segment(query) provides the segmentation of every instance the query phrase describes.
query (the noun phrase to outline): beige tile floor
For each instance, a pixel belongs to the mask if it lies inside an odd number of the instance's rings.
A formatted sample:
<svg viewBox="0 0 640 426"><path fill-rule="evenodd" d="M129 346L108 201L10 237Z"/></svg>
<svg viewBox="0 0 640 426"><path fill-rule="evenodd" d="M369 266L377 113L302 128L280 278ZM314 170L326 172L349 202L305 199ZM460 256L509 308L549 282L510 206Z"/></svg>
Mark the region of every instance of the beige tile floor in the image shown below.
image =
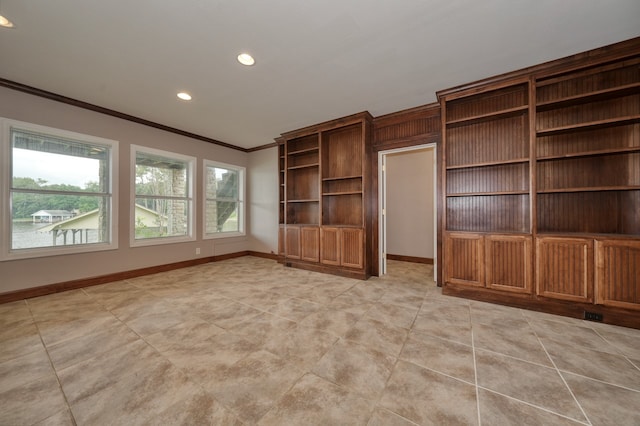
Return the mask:
<svg viewBox="0 0 640 426"><path fill-rule="evenodd" d="M0 305L0 425L169 425L178 424L193 425L446 425L450 424L519 425L640 425L640 331L443 296L432 280L432 266L390 261L389 275L364 282L289 268L261 258L245 257L226 261Z"/></svg>

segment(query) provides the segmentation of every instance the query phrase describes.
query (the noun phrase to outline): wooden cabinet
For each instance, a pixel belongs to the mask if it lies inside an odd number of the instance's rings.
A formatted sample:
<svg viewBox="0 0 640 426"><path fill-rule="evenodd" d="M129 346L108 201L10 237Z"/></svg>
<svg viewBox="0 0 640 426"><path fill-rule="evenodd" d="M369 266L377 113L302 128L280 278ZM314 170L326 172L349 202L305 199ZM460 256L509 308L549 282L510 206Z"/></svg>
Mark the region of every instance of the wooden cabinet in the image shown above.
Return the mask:
<svg viewBox="0 0 640 426"><path fill-rule="evenodd" d="M537 268L536 291L539 296L557 299L593 303L594 244L592 239L582 238L542 237L536 240Z"/></svg>
<svg viewBox="0 0 640 426"><path fill-rule="evenodd" d="M363 268L365 255L364 238L364 233L362 228L344 228L328 227L322 227L321 248L321 260L323 264L332 265L337 265L346 267L359 269Z"/></svg>
<svg viewBox="0 0 640 426"><path fill-rule="evenodd" d="M441 107L444 158L440 172L443 193L441 200L445 210L444 268L445 274L443 294L454 294L582 317L595 317L586 313L599 313L607 321L640 326L638 319L629 313L640 308L640 43L638 39L437 93Z"/></svg>
<svg viewBox="0 0 640 426"><path fill-rule="evenodd" d="M597 304L628 309L640 310L640 241L634 240L596 240L596 279L595 284L596 290L595 295Z"/></svg>
<svg viewBox="0 0 640 426"><path fill-rule="evenodd" d="M541 296L566 300L593 303L600 305L636 310L640 309L640 241L629 239L600 239L580 238L538 237L537 293Z"/></svg>
<svg viewBox="0 0 640 426"><path fill-rule="evenodd" d="M290 259L301 259L301 244L300 227L296 226L285 226L285 256Z"/></svg>
<svg viewBox="0 0 640 426"><path fill-rule="evenodd" d="M445 242L445 283L516 293L531 293L532 269L531 203L530 90L530 78L519 78L480 90L454 92L441 97L445 156L443 173L446 235Z"/></svg>
<svg viewBox="0 0 640 426"><path fill-rule="evenodd" d="M484 250L483 237L481 234L465 233L447 233L445 241L445 254L447 259L452 260L446 263L445 276L445 281L454 284L460 284L479 287L484 287Z"/></svg>
<svg viewBox="0 0 640 426"><path fill-rule="evenodd" d="M287 133L282 135L283 179L284 185L280 200L284 210L283 219L285 228L300 227L300 245L289 250L289 235L285 237L285 259L293 266L363 278L367 278L370 273L371 262L367 260L366 230L370 228L371 216L367 208L367 176L369 156L371 117L367 112ZM290 258L301 262L289 262Z"/></svg>
<svg viewBox="0 0 640 426"><path fill-rule="evenodd" d="M486 256L485 267L485 278L487 287L496 290L527 294L532 293L532 279L533 275L532 264L532 237L528 236L508 235L487 235L485 239L485 252Z"/></svg>
<svg viewBox="0 0 640 426"><path fill-rule="evenodd" d="M313 262L319 262L320 245L319 234L319 227L314 227L306 226L301 228L301 254L300 258L303 260Z"/></svg>
<svg viewBox="0 0 640 426"><path fill-rule="evenodd" d="M532 265L531 237L518 235L488 235L469 233L447 233L445 243L447 259L457 259L446 264L445 279L448 283L516 293L531 293Z"/></svg>
<svg viewBox="0 0 640 426"><path fill-rule="evenodd" d="M340 228L328 227L324 227L322 227L321 238L321 262L324 264L338 266L341 264L341 247Z"/></svg>
<svg viewBox="0 0 640 426"><path fill-rule="evenodd" d="M364 230L361 228L341 228L341 265L347 267L359 269L364 267L365 248L364 245Z"/></svg>

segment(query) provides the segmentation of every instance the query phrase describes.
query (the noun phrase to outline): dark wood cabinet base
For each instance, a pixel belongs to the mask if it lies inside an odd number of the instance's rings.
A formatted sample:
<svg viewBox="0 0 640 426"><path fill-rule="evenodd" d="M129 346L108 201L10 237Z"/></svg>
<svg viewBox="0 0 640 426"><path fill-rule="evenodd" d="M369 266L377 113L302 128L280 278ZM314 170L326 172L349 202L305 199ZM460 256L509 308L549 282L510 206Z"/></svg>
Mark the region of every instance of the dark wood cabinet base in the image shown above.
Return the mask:
<svg viewBox="0 0 640 426"><path fill-rule="evenodd" d="M366 272L360 269L351 269L343 267L339 268L332 266L327 266L317 263L308 262L294 259L290 259L283 257L279 257L278 262L288 267L293 267L310 271L330 274L350 278L364 280L368 279L369 277Z"/></svg>
<svg viewBox="0 0 640 426"><path fill-rule="evenodd" d="M640 329L640 312L636 311L591 304L557 300L529 295L509 294L484 288L478 289L446 283L442 289L442 294L457 297L492 303L535 311L581 319L585 319L585 313L596 313L602 316L602 323Z"/></svg>

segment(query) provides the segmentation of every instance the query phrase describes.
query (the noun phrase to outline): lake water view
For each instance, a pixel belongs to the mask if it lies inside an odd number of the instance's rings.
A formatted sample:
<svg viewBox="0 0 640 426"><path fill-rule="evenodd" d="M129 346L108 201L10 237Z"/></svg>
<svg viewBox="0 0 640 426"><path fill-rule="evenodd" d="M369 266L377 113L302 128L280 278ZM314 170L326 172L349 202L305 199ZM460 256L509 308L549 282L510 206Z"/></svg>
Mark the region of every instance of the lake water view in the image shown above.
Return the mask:
<svg viewBox="0 0 640 426"><path fill-rule="evenodd" d="M48 223L14 221L12 227L12 249L18 249L44 247L50 247L54 245L52 232L39 232L39 230L49 225ZM88 241L85 240L85 231L82 232L82 244L89 243L94 243L98 242L98 230L88 230ZM56 240L56 245L64 245L64 238L61 232L59 233ZM67 245L73 245L73 238L70 230L67 234ZM76 235L76 244L80 244L80 237L78 232Z"/></svg>

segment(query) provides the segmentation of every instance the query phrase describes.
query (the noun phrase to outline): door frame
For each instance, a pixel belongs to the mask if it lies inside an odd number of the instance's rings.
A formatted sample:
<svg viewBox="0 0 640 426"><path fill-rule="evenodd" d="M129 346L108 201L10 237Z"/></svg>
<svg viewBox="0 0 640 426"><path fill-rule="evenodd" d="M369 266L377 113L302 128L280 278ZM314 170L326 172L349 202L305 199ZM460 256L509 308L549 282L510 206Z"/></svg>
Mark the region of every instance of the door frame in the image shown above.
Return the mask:
<svg viewBox="0 0 640 426"><path fill-rule="evenodd" d="M438 183L437 176L438 152L436 143L424 144L401 148L378 151L378 246L379 276L385 275L387 270L386 247L386 235L387 231L386 220L386 196L387 192L386 165L386 156L390 154L403 153L414 151L429 149L433 150L434 157L433 164L429 165L433 168L433 185L434 233L434 277L437 277L438 254L437 245L438 237L437 214L438 190L437 192Z"/></svg>

